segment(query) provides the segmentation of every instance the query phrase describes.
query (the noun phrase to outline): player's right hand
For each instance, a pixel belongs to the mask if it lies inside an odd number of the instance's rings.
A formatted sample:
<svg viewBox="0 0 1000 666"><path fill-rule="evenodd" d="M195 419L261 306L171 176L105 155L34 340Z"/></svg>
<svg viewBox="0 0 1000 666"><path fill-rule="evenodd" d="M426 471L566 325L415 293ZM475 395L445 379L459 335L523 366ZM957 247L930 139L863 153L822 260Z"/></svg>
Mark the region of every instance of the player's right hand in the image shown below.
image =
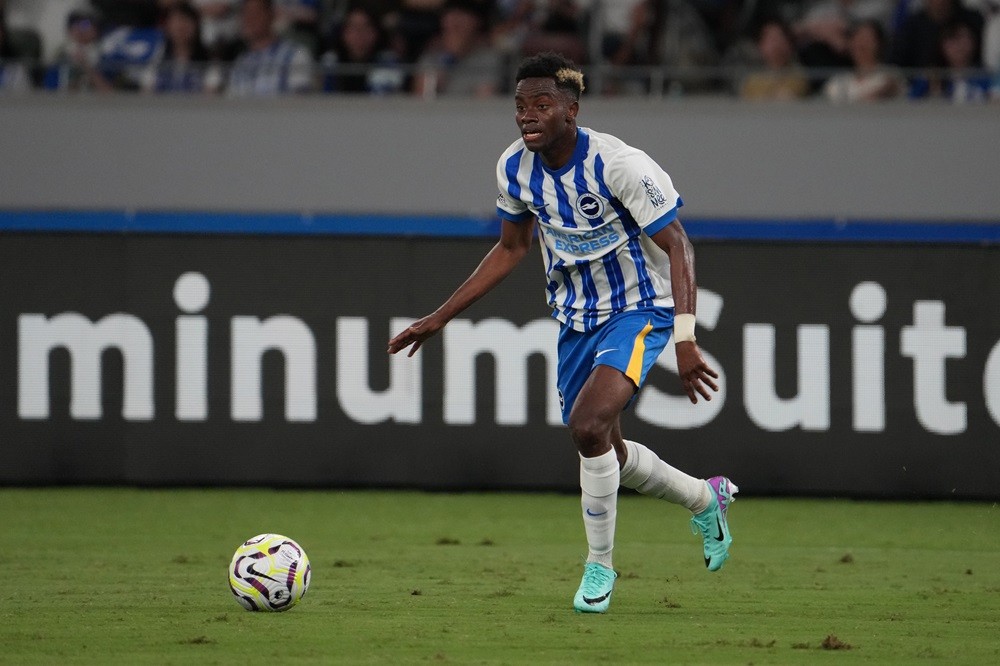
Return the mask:
<svg viewBox="0 0 1000 666"><path fill-rule="evenodd" d="M434 313L417 321L388 341L388 354L394 354L412 345L407 355L410 358L422 345L424 341L434 335L444 326L444 322L439 322Z"/></svg>

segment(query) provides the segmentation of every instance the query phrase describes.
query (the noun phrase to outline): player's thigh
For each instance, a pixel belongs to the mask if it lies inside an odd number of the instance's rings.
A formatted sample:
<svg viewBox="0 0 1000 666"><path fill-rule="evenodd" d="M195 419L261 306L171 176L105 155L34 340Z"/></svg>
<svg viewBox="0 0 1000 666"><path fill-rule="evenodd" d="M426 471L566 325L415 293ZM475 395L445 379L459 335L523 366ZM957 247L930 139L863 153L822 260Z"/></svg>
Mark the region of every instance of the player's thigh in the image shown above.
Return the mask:
<svg viewBox="0 0 1000 666"><path fill-rule="evenodd" d="M583 427L590 428L605 427L610 430L615 426L621 413L633 398L636 390L635 384L618 369L605 365L596 365L593 369L576 398L569 419L570 427Z"/></svg>

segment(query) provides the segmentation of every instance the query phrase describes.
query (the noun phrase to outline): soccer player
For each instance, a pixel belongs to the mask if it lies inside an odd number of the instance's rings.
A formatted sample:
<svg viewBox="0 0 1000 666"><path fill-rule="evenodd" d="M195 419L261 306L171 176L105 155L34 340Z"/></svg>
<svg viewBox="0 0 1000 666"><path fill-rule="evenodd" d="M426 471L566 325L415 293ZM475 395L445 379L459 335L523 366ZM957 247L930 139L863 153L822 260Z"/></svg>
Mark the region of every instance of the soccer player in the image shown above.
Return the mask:
<svg viewBox="0 0 1000 666"><path fill-rule="evenodd" d="M542 241L549 303L561 325L558 340L558 384L565 421L579 452L583 519L589 552L574 605L577 612L606 612L617 575L612 565L618 487L623 485L647 495L681 505L693 512L692 525L702 534L705 565L714 572L726 561L731 541L726 512L738 487L721 475L702 481L670 466L644 445L622 438L619 415L633 401L651 366L674 334L679 375L690 401L710 400L717 374L705 361L695 341L696 290L693 249L676 214L682 203L668 175L647 155L612 136L576 126L584 77L576 65L559 55L546 53L523 60L516 74L515 117L521 136L500 157L497 167L499 190L497 209L502 221L501 237L467 280L435 311L389 340L388 352L394 354L410 346L410 355L458 314L497 285L528 252L537 224Z"/></svg>

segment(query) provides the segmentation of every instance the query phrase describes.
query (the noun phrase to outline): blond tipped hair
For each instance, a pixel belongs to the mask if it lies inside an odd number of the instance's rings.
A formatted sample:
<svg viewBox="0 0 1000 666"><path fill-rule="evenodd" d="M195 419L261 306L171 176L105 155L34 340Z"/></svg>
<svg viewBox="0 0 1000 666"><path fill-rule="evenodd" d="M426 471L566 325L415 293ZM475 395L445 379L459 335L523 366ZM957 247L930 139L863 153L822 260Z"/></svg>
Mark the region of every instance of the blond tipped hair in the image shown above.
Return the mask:
<svg viewBox="0 0 1000 666"><path fill-rule="evenodd" d="M571 84L579 88L580 93L584 93L585 89L583 73L581 71L565 67L558 70L555 74L556 83L567 84Z"/></svg>

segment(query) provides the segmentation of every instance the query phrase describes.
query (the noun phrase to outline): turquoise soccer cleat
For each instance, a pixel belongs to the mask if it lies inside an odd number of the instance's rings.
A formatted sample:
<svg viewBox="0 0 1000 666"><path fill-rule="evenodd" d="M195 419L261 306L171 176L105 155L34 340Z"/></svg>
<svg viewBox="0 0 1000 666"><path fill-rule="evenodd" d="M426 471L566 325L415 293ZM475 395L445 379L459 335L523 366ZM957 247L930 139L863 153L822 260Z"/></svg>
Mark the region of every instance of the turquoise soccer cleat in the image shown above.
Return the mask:
<svg viewBox="0 0 1000 666"><path fill-rule="evenodd" d="M598 613L605 613L609 606L617 573L612 569L595 562L590 562L586 564L581 584L574 598L574 607L577 612Z"/></svg>
<svg viewBox="0 0 1000 666"><path fill-rule="evenodd" d="M708 508L691 519L693 534L701 533L703 540L705 564L709 571L718 571L729 557L729 548L733 540L728 527L727 516L728 507L734 500L734 496L739 488L726 477L718 476L706 480L712 492L712 499Z"/></svg>

